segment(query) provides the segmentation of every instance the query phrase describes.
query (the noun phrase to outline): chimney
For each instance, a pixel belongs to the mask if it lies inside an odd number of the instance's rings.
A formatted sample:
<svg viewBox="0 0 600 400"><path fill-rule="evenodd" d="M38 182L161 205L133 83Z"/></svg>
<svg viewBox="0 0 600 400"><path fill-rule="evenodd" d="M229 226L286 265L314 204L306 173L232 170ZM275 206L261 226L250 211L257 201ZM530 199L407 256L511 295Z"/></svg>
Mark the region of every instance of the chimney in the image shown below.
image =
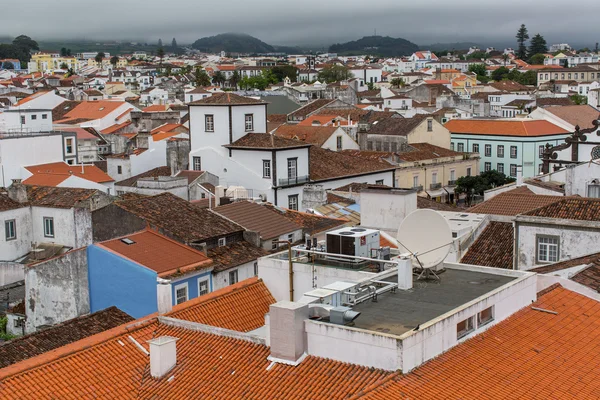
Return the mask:
<svg viewBox="0 0 600 400"><path fill-rule="evenodd" d="M309 318L309 309L307 304L303 304L287 301L281 301L270 306L269 317L269 330L271 354L269 358L272 361L279 361L296 365L301 361L300 359L307 350L307 342L304 321Z"/></svg>
<svg viewBox="0 0 600 400"><path fill-rule="evenodd" d="M150 370L152 378L162 378L175 366L177 361L176 342L178 338L167 336L162 336L148 341L150 349Z"/></svg>
<svg viewBox="0 0 600 400"><path fill-rule="evenodd" d="M518 165L517 168L516 187L521 187L523 184L523 169L521 165Z"/></svg>
<svg viewBox="0 0 600 400"><path fill-rule="evenodd" d="M407 290L412 289L413 285L412 261L409 254L402 254L397 262L398 288L402 290Z"/></svg>
<svg viewBox="0 0 600 400"><path fill-rule="evenodd" d="M7 190L9 198L19 203L26 203L28 200L26 186L22 184L21 179L12 179L12 184Z"/></svg>
<svg viewBox="0 0 600 400"><path fill-rule="evenodd" d="M158 311L159 315L163 315L170 312L172 309L172 286L169 280L157 278L157 299Z"/></svg>

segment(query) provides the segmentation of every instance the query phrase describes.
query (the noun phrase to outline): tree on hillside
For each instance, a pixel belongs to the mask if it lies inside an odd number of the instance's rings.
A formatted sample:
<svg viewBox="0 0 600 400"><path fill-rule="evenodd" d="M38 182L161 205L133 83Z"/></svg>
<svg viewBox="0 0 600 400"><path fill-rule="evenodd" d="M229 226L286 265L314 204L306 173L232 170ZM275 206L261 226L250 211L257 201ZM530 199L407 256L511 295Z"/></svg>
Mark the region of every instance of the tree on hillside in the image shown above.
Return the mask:
<svg viewBox="0 0 600 400"><path fill-rule="evenodd" d="M489 54L487 52L483 51L477 51L467 55L467 59L480 60L485 60L489 58Z"/></svg>
<svg viewBox="0 0 600 400"><path fill-rule="evenodd" d="M321 70L318 75L318 79L322 82L328 83L339 82L337 81L347 80L353 77L353 75L347 67L339 65L335 65L328 67Z"/></svg>
<svg viewBox="0 0 600 400"><path fill-rule="evenodd" d="M530 60L530 63L532 63L532 57L539 54L547 53L548 49L547 44L543 36L538 33L531 40L530 45L528 51L528 56Z"/></svg>
<svg viewBox="0 0 600 400"><path fill-rule="evenodd" d="M504 79L509 75L510 71L506 67L502 66L492 72L491 77L492 79L496 81L500 81Z"/></svg>
<svg viewBox="0 0 600 400"><path fill-rule="evenodd" d="M209 76L208 75L204 70L200 68L196 68L195 73L195 82L196 86L209 86L211 85L211 81Z"/></svg>
<svg viewBox="0 0 600 400"><path fill-rule="evenodd" d="M29 37L25 35L19 35L21 36L17 36L13 41L12 44L16 46L28 50L26 51L39 50L39 46L37 42Z"/></svg>
<svg viewBox="0 0 600 400"><path fill-rule="evenodd" d="M506 77L508 79L524 85L530 85L537 86L537 72L534 70L530 70L524 73L520 72L514 68Z"/></svg>
<svg viewBox="0 0 600 400"><path fill-rule="evenodd" d="M116 68L117 65L119 61L119 57L117 56L112 56L110 60L111 65L112 63L113 69Z"/></svg>
<svg viewBox="0 0 600 400"><path fill-rule="evenodd" d="M529 63L535 65L543 65L544 63L545 58L546 58L544 54L539 53L530 57Z"/></svg>
<svg viewBox="0 0 600 400"><path fill-rule="evenodd" d="M528 32L526 27L523 23L518 31L516 36L518 45L517 47L517 51L516 55L519 59L524 60L527 56L527 48L525 43L529 38Z"/></svg>
<svg viewBox="0 0 600 400"><path fill-rule="evenodd" d="M18 58L23 65L30 61L31 57L31 52L35 50L40 50L37 42L29 37L24 35L20 35L14 39L11 45L0 45L0 58Z"/></svg>
<svg viewBox="0 0 600 400"><path fill-rule="evenodd" d="M104 59L105 55L105 53L103 52L98 52L94 59L99 64L101 64L103 59Z"/></svg>

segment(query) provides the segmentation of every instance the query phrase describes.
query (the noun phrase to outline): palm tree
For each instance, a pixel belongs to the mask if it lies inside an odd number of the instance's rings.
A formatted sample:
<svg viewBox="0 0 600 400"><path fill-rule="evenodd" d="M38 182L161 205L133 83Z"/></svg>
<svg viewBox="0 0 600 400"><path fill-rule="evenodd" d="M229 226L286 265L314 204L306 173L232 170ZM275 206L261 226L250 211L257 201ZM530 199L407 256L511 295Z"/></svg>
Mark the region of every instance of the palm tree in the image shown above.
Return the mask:
<svg viewBox="0 0 600 400"><path fill-rule="evenodd" d="M234 71L232 75L229 79L229 83L235 88L233 89L237 89L239 81L240 81L240 75L238 71Z"/></svg>
<svg viewBox="0 0 600 400"><path fill-rule="evenodd" d="M113 56L112 58L111 56L110 62L112 65L114 70L115 68L116 70L116 65L117 65L119 61L119 57L115 56Z"/></svg>
<svg viewBox="0 0 600 400"><path fill-rule="evenodd" d="M105 53L103 52L99 52L95 57L95 61L99 64L101 64L105 56Z"/></svg>
<svg viewBox="0 0 600 400"><path fill-rule="evenodd" d="M159 69L162 70L163 59L165 55L165 52L163 48L161 47L159 47L157 51L157 56L158 56L160 61L159 62Z"/></svg>
<svg viewBox="0 0 600 400"><path fill-rule="evenodd" d="M506 64L509 58L509 54L505 53L507 54L503 54L502 57L502 58L504 62L504 66L506 66Z"/></svg>
<svg viewBox="0 0 600 400"><path fill-rule="evenodd" d="M214 75L213 77L213 81L214 83L219 85L220 87L226 80L225 76L221 71L217 71Z"/></svg>

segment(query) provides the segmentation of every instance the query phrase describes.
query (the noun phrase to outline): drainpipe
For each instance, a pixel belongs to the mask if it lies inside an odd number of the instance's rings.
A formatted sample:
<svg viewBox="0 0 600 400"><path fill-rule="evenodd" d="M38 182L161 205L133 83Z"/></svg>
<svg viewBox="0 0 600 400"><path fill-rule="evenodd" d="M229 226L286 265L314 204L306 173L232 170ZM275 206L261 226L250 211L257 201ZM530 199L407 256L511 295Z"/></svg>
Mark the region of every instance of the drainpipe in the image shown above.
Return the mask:
<svg viewBox="0 0 600 400"><path fill-rule="evenodd" d="M293 302L294 300L294 290L293 279L294 271L293 273L292 251L292 242L290 241L277 241L278 244L286 244L288 245L288 249L289 271L289 301Z"/></svg>

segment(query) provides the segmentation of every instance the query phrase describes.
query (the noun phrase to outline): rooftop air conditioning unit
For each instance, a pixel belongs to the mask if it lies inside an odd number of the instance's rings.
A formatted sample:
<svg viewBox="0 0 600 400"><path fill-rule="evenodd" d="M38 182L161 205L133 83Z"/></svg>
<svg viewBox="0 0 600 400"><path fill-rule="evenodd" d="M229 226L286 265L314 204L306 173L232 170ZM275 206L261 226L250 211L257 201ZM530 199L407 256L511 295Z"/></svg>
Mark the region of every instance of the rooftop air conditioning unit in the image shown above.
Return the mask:
<svg viewBox="0 0 600 400"><path fill-rule="evenodd" d="M351 257L370 257L372 249L380 249L380 233L378 230L355 227L357 228L343 228L327 233L326 238L326 252L332 254L337 254L350 257L343 257L328 256L328 258L337 259L349 262L358 262L361 260L352 259Z"/></svg>

